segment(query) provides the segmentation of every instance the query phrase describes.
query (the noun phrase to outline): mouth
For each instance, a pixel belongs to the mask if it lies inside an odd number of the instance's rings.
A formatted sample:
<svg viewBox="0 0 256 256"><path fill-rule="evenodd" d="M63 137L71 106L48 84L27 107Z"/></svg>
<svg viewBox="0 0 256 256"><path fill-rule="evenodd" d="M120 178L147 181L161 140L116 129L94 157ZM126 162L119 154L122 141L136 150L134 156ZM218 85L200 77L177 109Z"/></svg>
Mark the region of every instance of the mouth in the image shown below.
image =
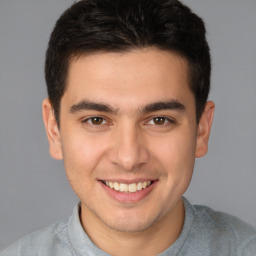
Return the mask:
<svg viewBox="0 0 256 256"><path fill-rule="evenodd" d="M137 192L145 189L152 185L155 182L153 181L142 181L135 183L128 183L130 184L124 183L120 183L116 182L108 181L101 180L102 183L106 186L115 191L125 193L135 193Z"/></svg>
<svg viewBox="0 0 256 256"><path fill-rule="evenodd" d="M157 185L157 184L159 180L141 179L143 180L129 180L131 181L125 180L98 180L104 190L109 197L122 204L123 205L132 205L136 204L140 202L149 196Z"/></svg>

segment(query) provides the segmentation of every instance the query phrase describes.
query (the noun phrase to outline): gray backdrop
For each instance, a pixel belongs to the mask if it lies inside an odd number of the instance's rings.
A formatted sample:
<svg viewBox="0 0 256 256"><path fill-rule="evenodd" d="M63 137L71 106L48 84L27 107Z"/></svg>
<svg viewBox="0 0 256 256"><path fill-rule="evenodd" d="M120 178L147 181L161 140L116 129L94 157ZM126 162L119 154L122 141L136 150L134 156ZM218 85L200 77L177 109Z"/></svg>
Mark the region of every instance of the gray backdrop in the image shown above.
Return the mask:
<svg viewBox="0 0 256 256"><path fill-rule="evenodd" d="M44 56L49 36L55 22L59 16L74 0L0 0L0 250L23 235L70 215L74 206L78 200L70 188L65 176L62 163L51 159L48 153L48 145L41 117L41 102L46 95L46 91L43 72ZM194 176L191 185L186 194L187 198L194 204L206 204L218 210L224 211L237 216L256 227L256 184L256 69L256 0L184 0L194 11L203 17L207 25L209 42L212 51L213 67L211 99L216 102L216 112L210 142L210 148L207 156L196 161Z"/></svg>

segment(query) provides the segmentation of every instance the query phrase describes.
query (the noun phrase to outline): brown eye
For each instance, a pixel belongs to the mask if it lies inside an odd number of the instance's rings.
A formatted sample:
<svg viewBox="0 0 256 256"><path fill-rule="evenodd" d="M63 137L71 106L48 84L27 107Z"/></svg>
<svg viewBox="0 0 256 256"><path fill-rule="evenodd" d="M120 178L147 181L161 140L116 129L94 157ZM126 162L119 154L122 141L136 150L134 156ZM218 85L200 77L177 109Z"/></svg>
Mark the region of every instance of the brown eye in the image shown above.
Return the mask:
<svg viewBox="0 0 256 256"><path fill-rule="evenodd" d="M157 117L153 118L153 120L154 124L158 125L162 125L165 124L166 120L166 118L164 117Z"/></svg>
<svg viewBox="0 0 256 256"><path fill-rule="evenodd" d="M92 117L87 119L83 122L86 123L86 122L92 125L98 126L106 123L105 119L101 117Z"/></svg>
<svg viewBox="0 0 256 256"><path fill-rule="evenodd" d="M101 125L103 123L104 119L100 117L92 117L91 119L91 123L95 125Z"/></svg>

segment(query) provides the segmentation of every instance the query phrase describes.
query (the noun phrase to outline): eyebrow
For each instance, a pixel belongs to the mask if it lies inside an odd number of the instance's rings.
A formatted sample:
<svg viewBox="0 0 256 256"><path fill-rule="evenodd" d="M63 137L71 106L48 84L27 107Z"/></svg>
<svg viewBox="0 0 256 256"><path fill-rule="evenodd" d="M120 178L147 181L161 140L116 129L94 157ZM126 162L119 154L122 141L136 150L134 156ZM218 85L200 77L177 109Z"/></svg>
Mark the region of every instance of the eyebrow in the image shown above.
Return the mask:
<svg viewBox="0 0 256 256"><path fill-rule="evenodd" d="M71 106L70 109L70 113L74 114L81 111L86 110L92 110L114 114L116 114L120 111L117 109L113 109L110 105L103 103L98 103L85 100L83 100L78 103ZM184 111L185 109L185 105L176 100L168 100L170 101L158 102L152 103L142 107L139 111L140 114L146 114L152 112L163 110L173 110Z"/></svg>
<svg viewBox="0 0 256 256"><path fill-rule="evenodd" d="M70 107L70 113L74 113L72 114L85 110L94 110L96 111L109 113L114 114L118 112L118 110L113 108L107 104L92 102L85 100L83 100L78 103Z"/></svg>
<svg viewBox="0 0 256 256"><path fill-rule="evenodd" d="M157 102L147 105L146 106L142 108L140 112L144 114L157 111L164 110L172 110L185 111L185 105L176 100L169 100L171 101L161 102Z"/></svg>

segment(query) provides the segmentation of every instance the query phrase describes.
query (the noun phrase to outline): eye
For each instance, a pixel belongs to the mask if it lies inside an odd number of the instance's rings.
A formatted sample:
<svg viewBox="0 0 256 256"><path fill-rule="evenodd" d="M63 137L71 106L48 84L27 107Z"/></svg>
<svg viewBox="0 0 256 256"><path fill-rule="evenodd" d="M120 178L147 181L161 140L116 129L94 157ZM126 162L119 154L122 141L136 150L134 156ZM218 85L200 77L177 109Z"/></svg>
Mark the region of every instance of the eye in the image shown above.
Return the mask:
<svg viewBox="0 0 256 256"><path fill-rule="evenodd" d="M83 121L83 123L88 123L92 125L98 126L101 125L106 124L106 120L104 118L95 116L96 117L91 117L86 119L86 120Z"/></svg>
<svg viewBox="0 0 256 256"><path fill-rule="evenodd" d="M162 125L166 123L167 119L164 117L156 117L152 119L154 123L154 124L158 125Z"/></svg>
<svg viewBox="0 0 256 256"><path fill-rule="evenodd" d="M151 119L148 123L148 124L153 125L163 125L167 124L171 122L172 123L173 121L165 117L158 116L160 117L155 117Z"/></svg>

